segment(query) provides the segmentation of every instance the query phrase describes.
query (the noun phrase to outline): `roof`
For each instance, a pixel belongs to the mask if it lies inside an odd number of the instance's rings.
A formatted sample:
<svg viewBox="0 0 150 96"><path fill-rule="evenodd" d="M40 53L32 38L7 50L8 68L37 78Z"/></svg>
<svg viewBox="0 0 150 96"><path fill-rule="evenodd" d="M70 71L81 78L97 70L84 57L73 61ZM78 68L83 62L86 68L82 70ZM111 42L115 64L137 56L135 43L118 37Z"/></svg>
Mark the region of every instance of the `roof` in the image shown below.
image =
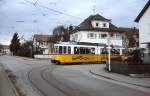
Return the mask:
<svg viewBox="0 0 150 96"><path fill-rule="evenodd" d="M129 46L131 47L135 46L132 44L135 43L137 42L136 39L137 38L139 38L139 29L135 28L136 27L130 28L124 27L120 27L119 29L125 32L127 37L129 41ZM134 35L138 36L135 38Z"/></svg>
<svg viewBox="0 0 150 96"><path fill-rule="evenodd" d="M119 29L125 32L132 34L138 35L139 33L139 29L138 29L135 27L131 28L125 27L119 27Z"/></svg>
<svg viewBox="0 0 150 96"><path fill-rule="evenodd" d="M34 39L37 41L47 42L51 42L55 41L56 37L53 35L41 35L35 34L33 38Z"/></svg>
<svg viewBox="0 0 150 96"><path fill-rule="evenodd" d="M144 14L146 12L150 5L150 0L148 0L147 4L146 4L137 17L136 16L135 22L139 22L139 21Z"/></svg>
<svg viewBox="0 0 150 96"><path fill-rule="evenodd" d="M107 19L102 16L98 14L94 15L91 15L82 22L79 24L80 25L75 28L78 30L86 30L90 31L88 30L95 31L93 30L98 31L116 31L117 30L118 32L118 28L114 25L112 24L110 19ZM110 22L109 25L110 23L109 27L110 26L109 28L93 28L92 23L91 25L91 21L94 21L92 20L96 20Z"/></svg>

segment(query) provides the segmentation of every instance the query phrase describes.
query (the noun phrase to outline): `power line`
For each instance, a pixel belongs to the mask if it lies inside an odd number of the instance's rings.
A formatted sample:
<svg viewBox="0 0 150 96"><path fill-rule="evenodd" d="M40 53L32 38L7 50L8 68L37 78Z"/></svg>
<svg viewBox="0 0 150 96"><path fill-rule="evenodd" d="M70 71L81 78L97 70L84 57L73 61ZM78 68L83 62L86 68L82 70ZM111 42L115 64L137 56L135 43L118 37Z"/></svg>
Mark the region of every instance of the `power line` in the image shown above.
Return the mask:
<svg viewBox="0 0 150 96"><path fill-rule="evenodd" d="M82 19L82 18L68 14L68 13L63 12L50 8L40 4L38 4L38 0L35 2L34 3L30 1L26 0L24 0L24 1L33 5L34 6L38 6L45 9L52 11L56 13L65 15L71 17L78 19Z"/></svg>

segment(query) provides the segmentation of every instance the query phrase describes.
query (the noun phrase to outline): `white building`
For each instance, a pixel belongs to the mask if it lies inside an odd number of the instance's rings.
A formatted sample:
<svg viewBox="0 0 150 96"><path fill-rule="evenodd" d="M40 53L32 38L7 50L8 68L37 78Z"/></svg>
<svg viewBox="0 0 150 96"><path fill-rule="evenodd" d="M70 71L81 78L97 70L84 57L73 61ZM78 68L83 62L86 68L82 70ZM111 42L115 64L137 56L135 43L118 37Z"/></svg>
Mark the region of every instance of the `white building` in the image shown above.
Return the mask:
<svg viewBox="0 0 150 96"><path fill-rule="evenodd" d="M111 20L105 18L98 14L94 15L92 15L90 16L86 19L77 27L76 27L74 32L70 35L70 41L80 42L95 43L107 44L108 46L108 39L109 35L111 39L111 45L115 46L119 46L121 47L123 46L122 41L123 43L122 36L123 31L119 30L120 29L116 27L116 26L111 23Z"/></svg>
<svg viewBox="0 0 150 96"><path fill-rule="evenodd" d="M140 46L138 47L142 48L146 48L148 43L150 47L150 0L149 0L145 6L139 14L135 20L137 22L139 22L139 44Z"/></svg>
<svg viewBox="0 0 150 96"><path fill-rule="evenodd" d="M53 49L53 44L55 39L54 36L50 35L41 35L35 34L33 37L33 43L34 49L33 47L34 54L46 55L51 54L52 54L52 49L53 51L52 47Z"/></svg>

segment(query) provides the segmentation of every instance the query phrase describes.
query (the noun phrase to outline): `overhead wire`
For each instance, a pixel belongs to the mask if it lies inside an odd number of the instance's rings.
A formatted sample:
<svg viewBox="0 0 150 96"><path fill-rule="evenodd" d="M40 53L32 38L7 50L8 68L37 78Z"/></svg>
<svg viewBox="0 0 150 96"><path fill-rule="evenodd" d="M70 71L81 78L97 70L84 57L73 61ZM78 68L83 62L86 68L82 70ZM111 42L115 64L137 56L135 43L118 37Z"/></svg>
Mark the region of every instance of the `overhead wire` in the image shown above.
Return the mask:
<svg viewBox="0 0 150 96"><path fill-rule="evenodd" d="M37 2L34 3L30 1L26 0L23 0L26 2L31 4L35 6L35 5L48 10L52 11L56 13L65 15L71 17L78 19L82 19L82 18L68 14L69 13L62 12L58 10L52 9L54 8L50 8L46 6L40 4L39 5L37 1L39 0L35 1Z"/></svg>

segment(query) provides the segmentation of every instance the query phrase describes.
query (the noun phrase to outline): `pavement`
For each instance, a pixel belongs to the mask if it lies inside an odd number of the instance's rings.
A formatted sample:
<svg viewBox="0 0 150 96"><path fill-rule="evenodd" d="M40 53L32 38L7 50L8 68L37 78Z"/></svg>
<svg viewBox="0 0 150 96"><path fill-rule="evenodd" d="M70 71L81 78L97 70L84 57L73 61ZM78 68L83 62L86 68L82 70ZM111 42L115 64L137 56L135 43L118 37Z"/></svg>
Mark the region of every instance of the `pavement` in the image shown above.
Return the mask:
<svg viewBox="0 0 150 96"><path fill-rule="evenodd" d="M7 74L5 73L4 68L1 63L0 66L0 96L19 96L14 87L12 83L8 78Z"/></svg>
<svg viewBox="0 0 150 96"><path fill-rule="evenodd" d="M94 75L106 78L107 79L108 79L124 83L129 84L135 85L141 87L150 88L150 77L146 76L147 77L141 76L143 77L139 76L133 74L130 76L125 75L111 72L108 72L105 68L106 65L104 64L97 66L90 67L92 68L88 71Z"/></svg>

